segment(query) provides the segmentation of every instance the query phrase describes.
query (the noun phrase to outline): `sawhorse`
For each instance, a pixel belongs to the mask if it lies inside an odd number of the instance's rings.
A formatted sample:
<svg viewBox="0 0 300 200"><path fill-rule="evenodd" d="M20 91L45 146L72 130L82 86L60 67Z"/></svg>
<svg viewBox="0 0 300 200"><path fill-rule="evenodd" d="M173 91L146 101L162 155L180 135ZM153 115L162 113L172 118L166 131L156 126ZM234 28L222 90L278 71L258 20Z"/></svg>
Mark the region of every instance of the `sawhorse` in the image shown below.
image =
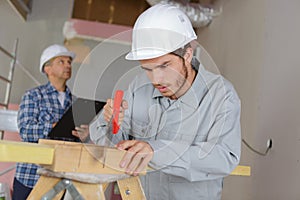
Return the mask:
<svg viewBox="0 0 300 200"><path fill-rule="evenodd" d="M139 178L140 177L130 177L127 175L108 175L86 174L64 173L57 173L42 169L38 172L42 174L36 185L30 194L28 198L30 200L60 200L63 195L66 189L73 200L87 200L91 199L100 200L105 200L105 196L104 193L108 186L110 182L116 181L119 187L119 190L123 200L146 200Z"/></svg>
<svg viewBox="0 0 300 200"><path fill-rule="evenodd" d="M117 181L119 186L121 195L123 200L135 200L146 199L138 177L127 178L130 177L124 173L124 169L120 168L118 164L121 160L125 153L125 152L113 148L97 146L96 145L50 140L40 140L38 144L19 142L0 141L0 162L23 162L39 164L48 169L48 172L41 173L42 176L28 199L39 200L58 183L64 179L71 180L74 187L70 187L68 181L60 184L63 188L71 188L68 190L76 189L83 199L104 199L104 192L109 182ZM235 175L250 176L250 166L239 166L230 174ZM98 176L117 176L115 179L105 179L105 181L99 182L100 178L98 177L98 182L85 181L83 178L87 176L88 173L90 175L89 180ZM53 199L58 199L64 194L59 192L59 195ZM84 174L84 177L77 178L80 174ZM47 173L52 172L56 173L51 176ZM146 174L146 169L142 172ZM127 177L120 177L118 176L127 176Z"/></svg>

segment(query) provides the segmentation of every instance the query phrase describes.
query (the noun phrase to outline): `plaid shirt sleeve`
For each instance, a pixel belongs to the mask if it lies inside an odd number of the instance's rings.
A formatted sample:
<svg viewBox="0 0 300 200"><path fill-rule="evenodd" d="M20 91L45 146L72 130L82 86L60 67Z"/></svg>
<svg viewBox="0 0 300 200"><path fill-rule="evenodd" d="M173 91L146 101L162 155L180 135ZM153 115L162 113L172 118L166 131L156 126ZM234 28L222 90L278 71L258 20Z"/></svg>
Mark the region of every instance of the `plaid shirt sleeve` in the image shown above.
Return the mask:
<svg viewBox="0 0 300 200"><path fill-rule="evenodd" d="M38 142L38 139L42 138L46 138L48 134L52 128L52 124L54 123L50 117L46 115L44 115L44 120L40 109L41 107L40 102L37 97L38 95L31 91L28 92L26 92L22 99L20 106L20 108L18 114L18 124L20 135L23 141L26 142Z"/></svg>

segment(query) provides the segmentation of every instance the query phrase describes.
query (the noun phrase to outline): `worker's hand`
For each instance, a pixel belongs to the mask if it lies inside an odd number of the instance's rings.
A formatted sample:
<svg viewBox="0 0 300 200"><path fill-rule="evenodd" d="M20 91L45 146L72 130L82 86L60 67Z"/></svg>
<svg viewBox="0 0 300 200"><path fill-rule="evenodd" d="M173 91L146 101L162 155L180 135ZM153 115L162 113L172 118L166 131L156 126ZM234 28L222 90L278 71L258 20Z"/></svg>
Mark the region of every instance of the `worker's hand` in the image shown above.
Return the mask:
<svg viewBox="0 0 300 200"><path fill-rule="evenodd" d="M127 150L127 151L119 164L121 168L125 168L125 172L128 174L136 176L139 175L140 172L145 169L145 168L151 160L153 156L153 150L152 148L147 142L135 140L125 140L120 142L116 145L118 149L123 150Z"/></svg>
<svg viewBox="0 0 300 200"><path fill-rule="evenodd" d="M109 122L112 117L113 113L113 107L114 103L113 99L108 99L104 107L103 106L104 113L103 111L104 118L106 122ZM128 105L127 101L123 100L120 108L119 118L118 125L122 125L121 124L124 119L124 114L126 109L128 109Z"/></svg>
<svg viewBox="0 0 300 200"><path fill-rule="evenodd" d="M52 128L54 128L56 126L57 122L52 124Z"/></svg>
<svg viewBox="0 0 300 200"><path fill-rule="evenodd" d="M74 135L74 136L79 138L82 142L85 142L87 139L89 135L89 126L87 125L82 125L79 127L75 127L75 130L72 131L72 135Z"/></svg>

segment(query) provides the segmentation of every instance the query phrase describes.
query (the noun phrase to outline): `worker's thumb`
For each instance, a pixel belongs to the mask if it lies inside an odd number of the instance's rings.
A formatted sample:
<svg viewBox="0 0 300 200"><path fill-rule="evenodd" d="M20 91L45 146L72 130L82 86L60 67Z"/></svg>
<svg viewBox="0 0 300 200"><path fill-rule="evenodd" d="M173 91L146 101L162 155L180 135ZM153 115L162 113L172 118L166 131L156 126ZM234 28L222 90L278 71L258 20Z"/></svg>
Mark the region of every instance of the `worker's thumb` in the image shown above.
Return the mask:
<svg viewBox="0 0 300 200"><path fill-rule="evenodd" d="M124 111L127 109L128 109L128 102L126 100L122 100L121 106L121 110Z"/></svg>

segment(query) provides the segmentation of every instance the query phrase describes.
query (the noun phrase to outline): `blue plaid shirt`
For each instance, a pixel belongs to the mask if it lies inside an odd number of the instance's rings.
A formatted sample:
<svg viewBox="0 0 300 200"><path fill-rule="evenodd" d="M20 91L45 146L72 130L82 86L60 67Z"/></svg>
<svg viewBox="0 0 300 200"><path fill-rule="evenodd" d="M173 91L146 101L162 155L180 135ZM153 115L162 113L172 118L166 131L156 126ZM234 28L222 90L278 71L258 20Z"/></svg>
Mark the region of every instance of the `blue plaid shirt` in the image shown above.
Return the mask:
<svg viewBox="0 0 300 200"><path fill-rule="evenodd" d="M40 138L47 138L50 131L51 131L53 123L57 123L64 113L70 106L72 103L72 96L71 92L67 86L66 91L66 97L64 103L64 107L62 107L58 99L58 91L48 82L47 84L39 86L28 91L23 95L18 114L18 122L19 132L21 137L24 142L30 142L37 143ZM38 166L34 164L18 163L17 164L15 176L17 180L23 184L28 187L33 188L37 181L40 176L36 173Z"/></svg>

